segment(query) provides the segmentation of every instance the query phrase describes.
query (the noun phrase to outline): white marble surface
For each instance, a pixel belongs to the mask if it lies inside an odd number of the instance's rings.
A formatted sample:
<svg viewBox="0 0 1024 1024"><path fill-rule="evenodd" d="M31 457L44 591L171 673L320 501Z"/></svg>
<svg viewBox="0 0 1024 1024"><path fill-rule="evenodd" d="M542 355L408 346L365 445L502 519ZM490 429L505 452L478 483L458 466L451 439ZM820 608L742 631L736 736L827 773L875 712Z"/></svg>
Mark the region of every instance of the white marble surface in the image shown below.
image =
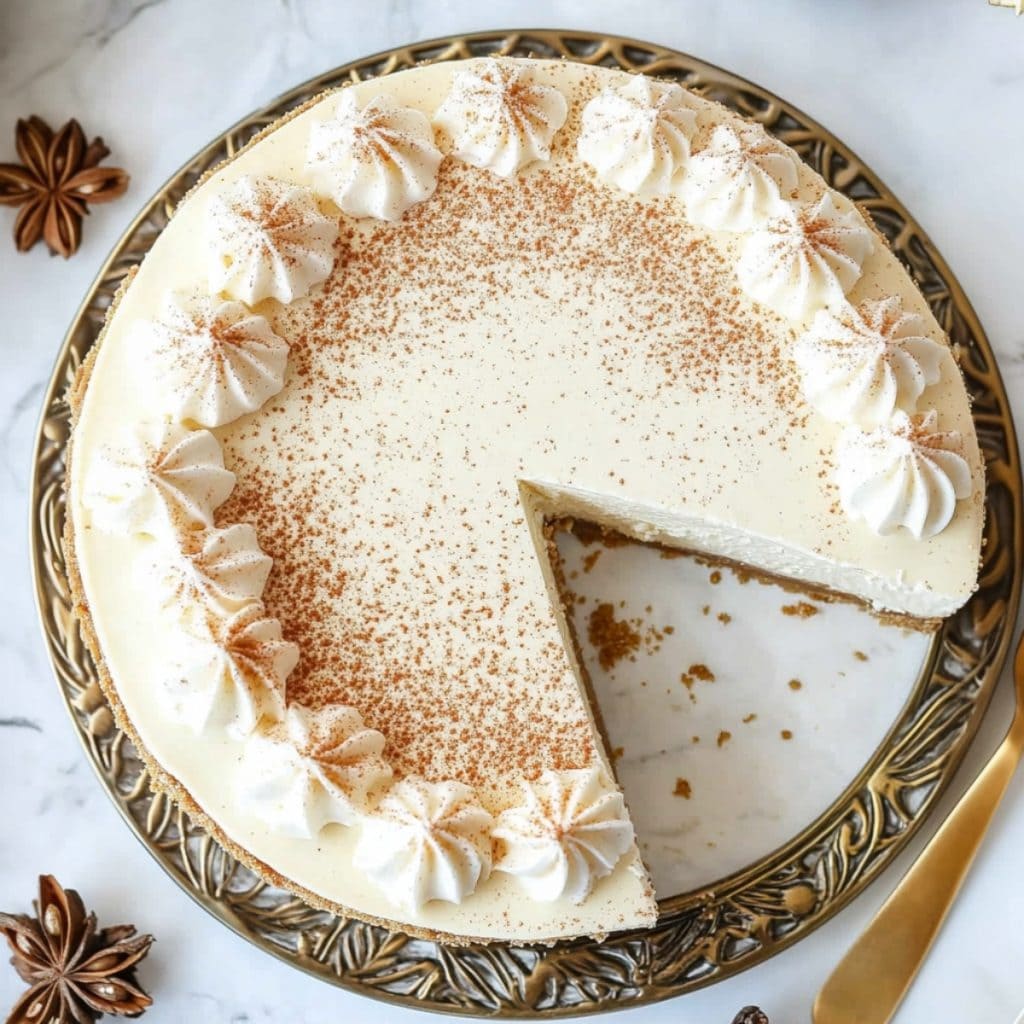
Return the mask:
<svg viewBox="0 0 1024 1024"><path fill-rule="evenodd" d="M770 87L824 122L860 153L913 209L958 273L994 342L1017 414L1024 417L1024 322L1019 294L1024 255L1024 22L979 0L862 0L858 3L780 0L773 4L586 0L445 0L348 3L341 0L0 0L0 160L13 158L13 121L34 111L56 123L73 114L110 143L114 159L134 174L129 196L90 217L82 250L69 264L46 257L41 247L24 257L0 240L0 369L0 561L11 584L0 593L0 650L5 670L0 705L0 907L14 910L29 902L37 872L47 870L80 889L108 923L128 918L160 938L142 976L157 1000L148 1021L253 1022L414 1021L418 1016L336 991L257 953L189 902L126 831L89 770L59 701L38 635L31 597L26 538L27 490L31 442L41 394L60 338L97 266L141 203L183 160L222 128L291 85L338 63L388 46L449 32L528 24L591 28L629 34L688 50ZM1024 1005L1024 889L1019 870L1024 834L1024 774L1015 781L937 947L897 1019L904 1024L944 1020L1010 1024ZM727 1024L741 1004L759 1002L777 1023L806 1022L814 992L914 854L912 849L873 889L795 949L731 981L622 1019ZM1009 718L1009 691L1004 685L946 808L992 749ZM20 987L12 971L0 969L0 1007L11 1003ZM0 210L0 231L8 232L14 215Z"/></svg>
<svg viewBox="0 0 1024 1024"><path fill-rule="evenodd" d="M659 896L666 897L707 886L758 861L799 834L832 805L883 741L912 691L931 646L932 635L884 623L853 604L799 600L777 583L760 583L729 568L715 568L692 556L665 558L657 548L633 544L608 548L561 533L558 538L568 585L573 594L573 622L645 862Z"/></svg>

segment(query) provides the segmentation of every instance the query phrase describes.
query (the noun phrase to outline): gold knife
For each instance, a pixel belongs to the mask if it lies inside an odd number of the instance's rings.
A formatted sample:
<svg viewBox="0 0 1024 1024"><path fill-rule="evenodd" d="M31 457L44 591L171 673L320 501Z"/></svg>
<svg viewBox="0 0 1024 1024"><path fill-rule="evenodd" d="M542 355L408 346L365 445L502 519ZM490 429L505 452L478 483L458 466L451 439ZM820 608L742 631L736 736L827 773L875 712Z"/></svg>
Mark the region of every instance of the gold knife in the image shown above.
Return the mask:
<svg viewBox="0 0 1024 1024"><path fill-rule="evenodd" d="M920 968L956 896L1024 751L1024 636L1016 649L1013 672L1016 697L1015 715L1006 737L873 919L830 976L816 998L812 1013L813 1024L885 1024L890 1021Z"/></svg>

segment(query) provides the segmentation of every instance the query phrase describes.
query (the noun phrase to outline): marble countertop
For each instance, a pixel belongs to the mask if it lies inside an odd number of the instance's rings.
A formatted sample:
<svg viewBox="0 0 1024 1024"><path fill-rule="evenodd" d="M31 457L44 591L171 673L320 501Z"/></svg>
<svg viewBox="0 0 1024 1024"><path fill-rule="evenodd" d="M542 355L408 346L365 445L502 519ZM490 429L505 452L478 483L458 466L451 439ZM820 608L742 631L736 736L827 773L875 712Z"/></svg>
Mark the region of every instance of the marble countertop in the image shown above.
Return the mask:
<svg viewBox="0 0 1024 1024"><path fill-rule="evenodd" d="M531 24L606 30L664 43L720 64L785 96L842 137L906 202L940 247L972 299L995 347L1015 411L1024 418L1024 317L1020 298L1024 263L1024 20L979 0L866 0L847 4L781 0L773 4L584 0L433 0L390 0L357 4L336 0L0 0L0 159L12 159L15 118L36 112L56 124L74 115L112 147L111 161L132 171L128 197L90 216L81 252L69 263L47 257L42 247L18 256L6 237L0 240L0 296L5 314L0 340L0 560L11 584L0 592L0 645L5 671L0 697L0 908L27 909L40 870L78 888L108 924L130 919L159 940L141 976L157 1002L145 1019L154 1022L411 1022L419 1016L337 991L256 952L184 897L130 834L91 773L60 702L40 640L31 594L26 524L31 450L39 403L61 337L100 262L141 204L182 161L230 123L297 82L347 60L396 44L452 32ZM1024 773L1015 781L934 951L897 1019L902 1024L945 1020L1011 1024L1024 1005L1024 885L1018 877L1024 842ZM922 845L922 836L867 894L794 949L730 981L671 1003L628 1012L639 1023L727 1024L741 1005L758 1002L776 1024L807 1022L815 990ZM998 741L1010 717L1010 691L1004 684L944 808L948 808ZM12 1003L21 986L12 971L0 968L0 1008ZM0 211L0 232L9 233L14 213Z"/></svg>

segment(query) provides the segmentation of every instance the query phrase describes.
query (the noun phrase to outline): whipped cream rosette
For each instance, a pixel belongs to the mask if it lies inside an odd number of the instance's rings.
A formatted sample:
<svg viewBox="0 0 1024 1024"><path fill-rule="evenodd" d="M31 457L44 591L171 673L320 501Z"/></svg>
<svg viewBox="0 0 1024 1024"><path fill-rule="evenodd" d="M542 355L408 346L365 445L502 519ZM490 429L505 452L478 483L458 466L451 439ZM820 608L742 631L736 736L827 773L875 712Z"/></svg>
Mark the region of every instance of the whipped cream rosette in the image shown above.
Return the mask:
<svg viewBox="0 0 1024 1024"><path fill-rule="evenodd" d="M611 873L620 859L634 844L634 830L627 816L622 794L611 784L602 768L594 766L586 769L545 772L538 781L523 783L524 803L503 812L498 819L493 835L504 844L504 849L494 868L515 876L531 899L549 901L565 897L577 904L585 900L597 882Z"/></svg>
<svg viewBox="0 0 1024 1024"><path fill-rule="evenodd" d="M253 601L228 614L210 610L194 618L186 617L187 630L176 661L162 683L163 704L173 719L187 725L198 733L214 733L220 729L237 738L248 736L263 720L279 721L285 714L285 682L299 659L298 646L283 639L280 622L268 616L262 603Z"/></svg>
<svg viewBox="0 0 1024 1024"><path fill-rule="evenodd" d="M315 710L293 701L289 706L282 722L254 734L247 742L241 766L238 800L242 806L273 829L287 835L305 838L316 836L327 824L351 825L359 821L370 803L391 782L392 772L382 755L385 739L378 731L367 728L357 710L343 705L329 705Z"/></svg>
<svg viewBox="0 0 1024 1024"><path fill-rule="evenodd" d="M174 424L155 422L125 432L119 442L103 447L89 463L83 501L96 527L107 532L167 536L179 530L213 526L213 511L228 498L235 484L234 474L224 468L222 451L215 437L207 431L192 431Z"/></svg>
<svg viewBox="0 0 1024 1024"><path fill-rule="evenodd" d="M159 375L166 386L167 411L176 418L210 428L221 426L258 409L282 388L289 349L287 342L275 333L265 317L255 314L240 302L224 301L200 294L167 293L160 318L137 323L133 338L145 376Z"/></svg>
<svg viewBox="0 0 1024 1024"><path fill-rule="evenodd" d="M683 184L683 193L688 217L695 223L716 230L743 232L759 227L774 217L785 215L784 202L791 200L797 189L799 178L799 162L794 153L769 136L762 126L754 123L740 123L733 125L718 125L712 131L707 145L691 157Z"/></svg>
<svg viewBox="0 0 1024 1024"><path fill-rule="evenodd" d="M304 186L268 177L246 175L214 196L207 207L208 283L212 292L222 292L251 306L271 298L285 304L305 295L328 276L334 263L334 246L339 234L338 222L321 211L312 192Z"/></svg>
<svg viewBox="0 0 1024 1024"><path fill-rule="evenodd" d="M797 340L793 355L801 373L802 389L810 404L829 419L869 427L885 424L896 410L912 411L925 388L938 382L947 348L928 337L922 317L905 311L898 296L865 301L855 308L848 305L817 312L808 330Z"/></svg>
<svg viewBox="0 0 1024 1024"><path fill-rule="evenodd" d="M886 424L869 431L853 426L847 428L840 439L837 455L836 479L843 507L853 519L862 520L876 533L885 535L903 528L919 540L935 536L947 526L953 517L958 500L969 497L974 490L970 467L963 456L962 438L957 431L939 431L937 412L930 410L914 417L898 410Z"/></svg>
<svg viewBox="0 0 1024 1024"><path fill-rule="evenodd" d="M382 800L375 813L365 819L354 861L398 906L417 909L433 899L458 904L489 876L492 864L491 837L492 817L478 802L473 790L465 784L453 781L434 783L412 775L396 783Z"/></svg>
<svg viewBox="0 0 1024 1024"><path fill-rule="evenodd" d="M442 155L435 143L429 120L421 111L399 105L388 97L376 97L361 107L353 91L345 90L338 100L334 117L314 125L310 131L306 165L316 191L331 198L346 214L356 218L371 217L389 221L397 220L412 206L430 197L435 189Z"/></svg>
<svg viewBox="0 0 1024 1024"><path fill-rule="evenodd" d="M737 269L738 278L745 291L757 301L793 320L803 320L825 305L842 301L846 293L860 277L863 264L875 247L872 233L856 209L846 200L826 191L817 202L805 204L784 203L773 218L745 236Z"/></svg>
<svg viewBox="0 0 1024 1024"><path fill-rule="evenodd" d="M263 593L272 565L272 560L260 547L255 529L250 524L232 524L226 527L189 531L178 535L176 542L170 549L164 573L158 582L165 604L187 610L196 605L230 614L259 599Z"/></svg>
<svg viewBox="0 0 1024 1024"><path fill-rule="evenodd" d="M675 84L658 82L638 74L623 85L609 86L588 102L584 109L577 149L580 159L594 169L602 180L625 191L639 195L666 194L680 189L690 158L690 142L696 130L697 116L684 89Z"/></svg>
<svg viewBox="0 0 1024 1024"><path fill-rule="evenodd" d="M458 73L453 78L451 90L434 117L434 123L445 130L453 140L452 155L467 164L490 171L507 179L529 165L550 159L552 139L565 122L568 108L565 98L556 88L535 83L532 71L522 64L495 60Z"/></svg>

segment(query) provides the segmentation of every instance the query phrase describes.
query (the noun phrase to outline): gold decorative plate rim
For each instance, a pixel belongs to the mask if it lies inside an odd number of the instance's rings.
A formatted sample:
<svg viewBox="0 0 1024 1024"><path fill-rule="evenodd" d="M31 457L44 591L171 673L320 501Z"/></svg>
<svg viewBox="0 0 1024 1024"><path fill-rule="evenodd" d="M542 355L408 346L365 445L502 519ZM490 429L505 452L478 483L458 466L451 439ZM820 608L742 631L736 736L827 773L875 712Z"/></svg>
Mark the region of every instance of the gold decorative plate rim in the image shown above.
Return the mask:
<svg viewBox="0 0 1024 1024"><path fill-rule="evenodd" d="M678 51L627 38L573 30L496 30L429 40L355 60L301 84L232 126L173 174L133 220L99 270L65 337L46 393L36 440L31 496L31 548L38 613L60 690L90 761L122 816L159 863L197 903L258 947L313 975L369 996L440 1012L507 1017L570 1016L641 1005L696 989L751 967L795 943L845 906L890 862L921 824L952 777L979 725L1006 657L1018 606L1024 533L1019 455L1007 396L989 343L964 292L929 238L882 182L842 143L800 110L738 76ZM913 694L874 755L831 807L797 836L753 865L694 892L661 900L661 915L655 928L539 948L497 944L456 948L409 937L358 921L337 918L261 881L194 825L167 797L150 789L144 765L113 720L73 617L63 543L63 459L69 436L69 412L64 395L102 326L106 310L125 275L152 245L177 203L200 176L290 109L328 88L422 63L490 54L559 57L673 78L757 120L790 145L834 187L860 203L910 272L960 355L988 473L986 538L978 592L936 635Z"/></svg>

